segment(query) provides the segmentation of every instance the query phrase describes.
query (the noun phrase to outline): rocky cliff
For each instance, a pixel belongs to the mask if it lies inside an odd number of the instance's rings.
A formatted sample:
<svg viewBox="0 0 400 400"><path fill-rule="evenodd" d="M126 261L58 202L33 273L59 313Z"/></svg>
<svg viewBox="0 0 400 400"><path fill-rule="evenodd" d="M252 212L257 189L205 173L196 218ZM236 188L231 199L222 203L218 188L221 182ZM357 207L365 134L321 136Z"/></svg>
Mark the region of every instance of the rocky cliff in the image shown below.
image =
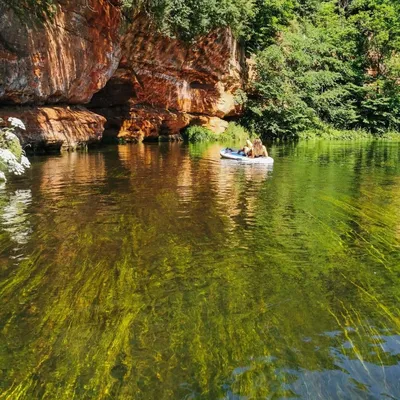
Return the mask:
<svg viewBox="0 0 400 400"><path fill-rule="evenodd" d="M236 99L237 91L242 88L245 74L245 63L244 54L229 29L218 29L190 44L158 34L154 29L149 29L149 22L142 16L138 16L122 39L122 57L118 69L105 88L94 96L90 107L105 116L108 121L108 128L120 137L134 141L162 137L175 137L185 127L190 124L197 124L209 127L217 132L223 132L228 124L222 118L241 114L241 108Z"/></svg>
<svg viewBox="0 0 400 400"><path fill-rule="evenodd" d="M92 112L81 106L74 107L64 106L54 106L50 107L36 107L32 108L26 107L18 108L6 107L0 108L0 118L6 120L10 117L15 117L21 119L27 127L26 131L18 130L17 134L20 138L22 146L29 152L41 153L42 152L57 152L61 150L73 150L86 147L88 145L99 144L101 140L106 120L105 118Z"/></svg>
<svg viewBox="0 0 400 400"><path fill-rule="evenodd" d="M216 132L223 132L228 124L223 118L241 114L241 109L236 100L238 90L242 88L245 72L244 54L229 29L218 29L192 43L187 43L158 34L155 28L141 15L136 18L124 35L120 38L121 18L118 0L57 0L55 18L43 23L29 19L22 21L8 8L0 2L0 117L16 116L22 119L27 126L27 133L20 132L21 140L30 149L45 150L72 149L99 141L107 119L107 132L130 141L169 139L176 139L183 128L191 124L207 126ZM92 112L81 106L88 103Z"/></svg>
<svg viewBox="0 0 400 400"><path fill-rule="evenodd" d="M121 16L120 11L110 0L58 0L56 13L53 20L43 23L29 19L22 21L4 4L0 2L0 106L23 105L30 108L19 107L14 113L21 117L27 116L27 132L34 131L37 135L29 136L29 142L35 146L39 143L46 146L46 139L54 135L60 139L69 136L69 132L78 132L77 141L82 143L93 141L93 130L87 129L89 121L99 126L105 122L103 118L99 118L83 108L71 113L71 109L58 108L51 112L48 106L45 113L38 105L46 105L51 106L57 104L69 105L89 103L94 93L103 87L114 73L120 60L120 43L119 32ZM44 114L50 116L51 124L43 123ZM62 146L68 148L73 141L64 140ZM3 110L3 115L12 113L12 109ZM54 148L54 141L49 140L48 145ZM73 120L72 115L81 117ZM27 142L28 137L22 139Z"/></svg>

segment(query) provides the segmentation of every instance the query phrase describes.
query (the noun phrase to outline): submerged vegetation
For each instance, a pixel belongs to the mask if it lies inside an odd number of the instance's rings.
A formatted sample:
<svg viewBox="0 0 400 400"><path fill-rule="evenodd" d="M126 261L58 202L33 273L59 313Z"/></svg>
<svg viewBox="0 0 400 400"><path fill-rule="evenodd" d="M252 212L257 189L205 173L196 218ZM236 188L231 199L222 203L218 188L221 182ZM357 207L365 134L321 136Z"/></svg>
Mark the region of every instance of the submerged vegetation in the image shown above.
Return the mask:
<svg viewBox="0 0 400 400"><path fill-rule="evenodd" d="M231 163L215 163L210 155L219 150L219 145L182 146L166 143L159 146L123 146L102 152L47 158L35 164L30 189L22 191L20 186L10 185L6 193L0 193L1 250L0 315L0 399L199 399L247 398L252 399L336 399L344 393L351 399L395 398L399 392L399 344L400 261L399 236L400 199L399 192L400 167L398 147L391 143L374 142L340 146L329 142L301 142L273 148L273 157L281 157L280 167L273 170L273 179L263 168L243 168Z"/></svg>

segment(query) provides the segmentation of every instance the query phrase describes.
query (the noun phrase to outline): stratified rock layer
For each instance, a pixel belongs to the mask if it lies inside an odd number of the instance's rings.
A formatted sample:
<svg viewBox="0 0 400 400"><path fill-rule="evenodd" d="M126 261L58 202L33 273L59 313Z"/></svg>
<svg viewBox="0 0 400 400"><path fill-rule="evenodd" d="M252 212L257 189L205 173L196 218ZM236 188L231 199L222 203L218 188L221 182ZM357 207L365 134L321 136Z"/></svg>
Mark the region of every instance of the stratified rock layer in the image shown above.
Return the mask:
<svg viewBox="0 0 400 400"><path fill-rule="evenodd" d="M149 34L148 23L144 18L138 18L124 38L122 44L122 58L120 67L133 72L133 80L136 96L135 103L145 103L158 107L162 107L183 112L205 114L220 117L238 113L234 96L235 91L242 87L242 75L243 55L230 29L219 29L200 39L193 44L189 44L157 34Z"/></svg>
<svg viewBox="0 0 400 400"><path fill-rule="evenodd" d="M57 152L63 149L71 150L87 146L88 145L100 143L106 119L101 116L89 111L83 107L66 107L20 107L0 108L0 118L6 120L10 117L15 117L21 119L26 126L26 130L18 129L17 133L25 150L29 152Z"/></svg>
<svg viewBox="0 0 400 400"><path fill-rule="evenodd" d="M122 41L122 58L118 69L105 88L94 97L90 106L109 119L109 128L119 131L119 137L134 141L168 135L177 135L185 127L191 124L198 124L208 127L218 133L223 132L228 124L220 118L238 115L243 111L236 101L238 90L243 87L246 72L244 54L229 29L219 29L191 44L176 39L172 39L156 33L143 16L139 16L131 26Z"/></svg>
<svg viewBox="0 0 400 400"><path fill-rule="evenodd" d="M53 20L42 24L36 21L22 21L9 9L5 5L0 3L0 104L52 104L57 103L80 104L89 102L94 93L103 88L118 66L120 55L120 41L119 37L120 19L120 10L108 0L57 0L57 11Z"/></svg>

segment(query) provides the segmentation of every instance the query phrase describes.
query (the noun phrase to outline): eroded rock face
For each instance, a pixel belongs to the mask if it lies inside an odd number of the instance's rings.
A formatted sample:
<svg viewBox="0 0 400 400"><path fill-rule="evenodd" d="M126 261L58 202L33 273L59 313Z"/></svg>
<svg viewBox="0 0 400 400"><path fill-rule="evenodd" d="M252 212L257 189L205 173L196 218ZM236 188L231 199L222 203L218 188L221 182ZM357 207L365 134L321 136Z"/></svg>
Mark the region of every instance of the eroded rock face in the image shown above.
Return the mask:
<svg viewBox="0 0 400 400"><path fill-rule="evenodd" d="M94 97L90 106L104 115L110 115L110 107L115 107L115 116L119 110L124 110L120 117L120 137L130 138L134 141L143 138L152 138L161 135L178 135L181 129L192 123L206 126L218 133L223 132L228 124L220 118L238 115L243 111L237 101L237 91L243 87L246 73L244 52L240 47L229 29L218 29L199 39L196 43L190 44L158 34L150 27L147 20L139 16L122 39L122 58L118 69L105 88ZM113 123L113 130L119 124Z"/></svg>
<svg viewBox="0 0 400 400"><path fill-rule="evenodd" d="M0 104L52 104L57 103L80 104L89 102L94 93L103 88L118 66L120 55L120 45L119 30L121 17L119 8L107 0L58 0L56 14L53 21L43 24L21 21L4 4L0 3Z"/></svg>
<svg viewBox="0 0 400 400"><path fill-rule="evenodd" d="M242 87L243 63L244 56L235 39L229 29L219 29L200 39L195 44L189 44L157 34L149 34L148 23L144 18L139 17L124 37L122 44L122 58L120 67L133 72L132 81L134 85L136 96L135 103L145 103L158 107L190 113L206 114L222 118L240 112L235 103L235 92Z"/></svg>
<svg viewBox="0 0 400 400"><path fill-rule="evenodd" d="M57 152L63 149L68 150L73 150L90 145L100 143L106 120L105 118L90 111L81 106L75 107L63 106L65 107L20 107L0 108L0 118L6 120L10 117L16 117L22 120L26 126L26 130L18 130L17 134L27 152Z"/></svg>

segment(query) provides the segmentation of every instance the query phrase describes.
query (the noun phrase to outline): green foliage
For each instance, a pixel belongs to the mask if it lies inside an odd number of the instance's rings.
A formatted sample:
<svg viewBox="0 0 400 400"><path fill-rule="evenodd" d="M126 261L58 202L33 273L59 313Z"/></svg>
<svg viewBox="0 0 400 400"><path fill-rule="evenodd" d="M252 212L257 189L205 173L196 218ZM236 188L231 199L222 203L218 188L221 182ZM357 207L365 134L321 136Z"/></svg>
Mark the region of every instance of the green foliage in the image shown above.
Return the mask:
<svg viewBox="0 0 400 400"><path fill-rule="evenodd" d="M297 137L301 139L307 139L305 140L315 139L338 140L350 140L369 139L373 139L373 136L368 132L364 130L342 130L336 129L329 125L323 124L317 128L305 130L297 133Z"/></svg>
<svg viewBox="0 0 400 400"><path fill-rule="evenodd" d="M255 137L255 133L251 132L244 127L234 122L230 122L227 129L226 130L223 134L219 135L218 140L221 141L233 141L238 142L245 143L246 139L251 139Z"/></svg>
<svg viewBox="0 0 400 400"><path fill-rule="evenodd" d="M214 141L218 140L218 135L217 135L209 129L201 126L193 125L194 126L189 126L183 134L184 138L191 142L199 142Z"/></svg>
<svg viewBox="0 0 400 400"><path fill-rule="evenodd" d="M198 36L207 33L214 28L230 26L238 37L245 34L249 21L254 16L254 0L225 0L221 2L214 0L123 0L123 6L125 11L134 13L143 12L147 14L156 24L159 30L167 35L189 41Z"/></svg>
<svg viewBox="0 0 400 400"><path fill-rule="evenodd" d="M294 16L294 11L296 2L293 0L256 0L255 2L254 13L249 23L249 26L246 38L247 49L248 53L253 53L263 49L265 46L273 43L276 33L286 25Z"/></svg>
<svg viewBox="0 0 400 400"><path fill-rule="evenodd" d="M244 90L240 89L239 89L235 91L234 96L235 105L242 106L246 104L248 100L248 98L247 94Z"/></svg>
<svg viewBox="0 0 400 400"><path fill-rule="evenodd" d="M333 1L324 1L318 6L307 7L294 18L288 27L282 29L272 44L257 53L257 78L253 85L253 91L245 119L246 124L272 137L292 137L305 130L318 128L322 122L340 130L356 129L369 131L380 135L387 130L400 130L400 91L399 87L400 57L400 14L399 6L383 0L373 2L355 1L348 8Z"/></svg>
<svg viewBox="0 0 400 400"><path fill-rule="evenodd" d="M354 0L349 6L347 11L349 23L353 24L357 30L357 41L361 48L361 52L359 55L364 63L365 67L369 68L379 75L385 75L387 71L387 62L389 62L393 55L400 51L400 2L391 0Z"/></svg>
<svg viewBox="0 0 400 400"><path fill-rule="evenodd" d="M246 139L251 139L255 137L255 134L244 127L234 122L230 122L227 128L224 133L220 134L216 134L209 129L201 126L196 125L190 126L183 132L183 137L187 140L192 143L220 141L218 142L238 142L245 143Z"/></svg>
<svg viewBox="0 0 400 400"><path fill-rule="evenodd" d="M5 5L13 10L20 17L26 19L34 17L42 21L50 17L54 14L56 5L56 0L4 0Z"/></svg>
<svg viewBox="0 0 400 400"><path fill-rule="evenodd" d="M361 102L360 112L362 119L363 126L364 126L371 131L381 134L387 131L400 129L400 97L393 97L370 90L367 97Z"/></svg>
<svg viewBox="0 0 400 400"><path fill-rule="evenodd" d="M345 82L344 77L351 78L351 71L347 64L338 62L335 53L338 42L345 39L346 33L340 29L340 20L331 20L330 30L334 30L335 24L337 29L334 35L328 35L327 29L318 29L311 22L301 23L293 22L289 28L281 33L280 40L259 53L257 59L257 79L253 87L258 96L251 101L247 118L254 122L256 130L261 130L273 136L287 136L313 126L317 126L319 118L336 125L349 124L356 119L353 103L349 89L349 82ZM349 51L349 48L341 51Z"/></svg>

